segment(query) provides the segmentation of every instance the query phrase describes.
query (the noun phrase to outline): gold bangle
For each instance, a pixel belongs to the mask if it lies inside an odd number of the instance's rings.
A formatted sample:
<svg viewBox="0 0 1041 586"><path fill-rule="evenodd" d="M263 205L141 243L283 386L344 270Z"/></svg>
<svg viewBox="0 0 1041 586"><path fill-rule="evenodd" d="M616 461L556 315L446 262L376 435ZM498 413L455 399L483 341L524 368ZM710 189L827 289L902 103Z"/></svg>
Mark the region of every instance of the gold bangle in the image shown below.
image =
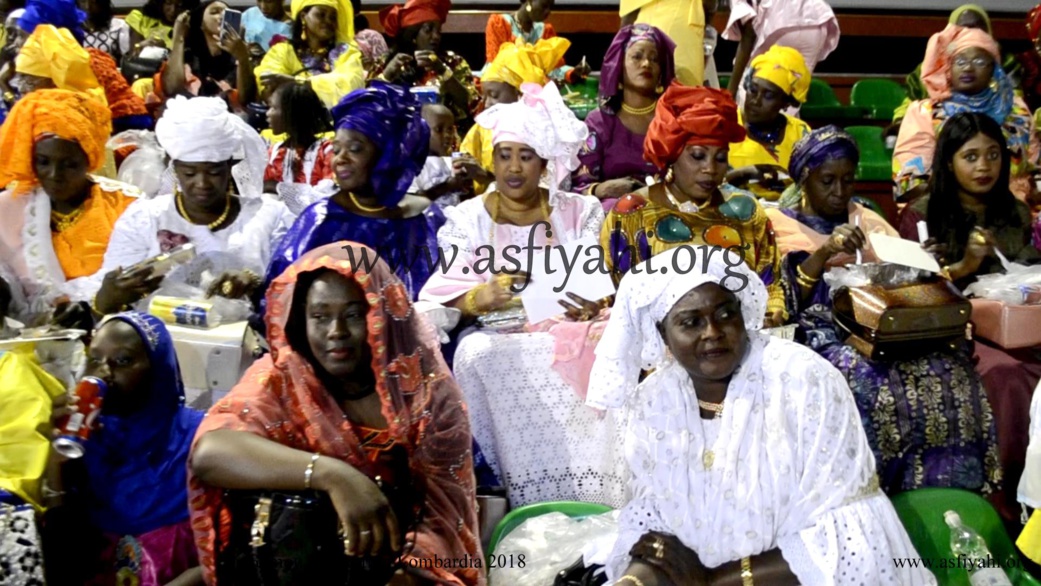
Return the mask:
<svg viewBox="0 0 1041 586"><path fill-rule="evenodd" d="M645 586L645 584L638 578L632 575L627 574L618 579L614 584L617 585L621 584L626 581L628 581L638 586Z"/></svg>
<svg viewBox="0 0 1041 586"><path fill-rule="evenodd" d="M311 483L316 461L322 456L318 452L312 455L310 460L305 470L304 477L305 475L305 481L304 486L305 490L311 490Z"/></svg>
<svg viewBox="0 0 1041 586"><path fill-rule="evenodd" d="M741 577L743 586L753 586L754 583L752 574L750 557L743 557L741 560Z"/></svg>
<svg viewBox="0 0 1041 586"><path fill-rule="evenodd" d="M820 277L815 278L808 275L802 270L801 265L797 265L796 268L797 274L800 279L804 279L809 282L814 283L818 282L820 279Z"/></svg>
<svg viewBox="0 0 1041 586"><path fill-rule="evenodd" d="M464 299L464 308L469 315L476 316L484 315L486 312L481 311L477 306L476 301L476 297L480 288L485 285L478 285L470 290L466 295Z"/></svg>

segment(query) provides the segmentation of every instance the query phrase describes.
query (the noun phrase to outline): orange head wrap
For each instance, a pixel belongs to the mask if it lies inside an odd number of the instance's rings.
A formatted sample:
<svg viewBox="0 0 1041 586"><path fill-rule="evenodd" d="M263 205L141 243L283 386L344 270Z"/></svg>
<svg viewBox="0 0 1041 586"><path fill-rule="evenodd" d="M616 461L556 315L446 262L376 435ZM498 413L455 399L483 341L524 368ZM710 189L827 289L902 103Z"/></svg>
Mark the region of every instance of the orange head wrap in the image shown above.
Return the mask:
<svg viewBox="0 0 1041 586"><path fill-rule="evenodd" d="M921 71L921 78L931 99L938 101L945 100L951 96L950 73L954 57L968 48L982 48L992 55L999 67L1002 61L998 44L989 34L979 29L962 27L951 23L942 31L933 35L928 43Z"/></svg>
<svg viewBox="0 0 1041 586"><path fill-rule="evenodd" d="M14 181L18 182L18 193L25 192L37 184L33 163L34 144L42 138L55 137L78 143L86 155L91 171L100 168L105 161L106 143L111 132L111 121L109 109L96 99L85 93L58 89L45 89L31 92L16 103L0 130L0 150L4 155L0 160L0 185L6 186Z"/></svg>
<svg viewBox="0 0 1041 586"><path fill-rule="evenodd" d="M673 82L659 100L656 107L655 116L648 129L644 144L644 158L662 170L677 160L685 147L692 144L720 147L745 140L746 134L745 129L738 121L737 105L728 92L706 87L689 87Z"/></svg>
<svg viewBox="0 0 1041 586"><path fill-rule="evenodd" d="M96 78L103 88L113 119L137 115L147 115L148 111L145 102L141 97L134 93L119 69L115 61L109 54L97 49L87 47L86 52L90 55L90 66Z"/></svg>
<svg viewBox="0 0 1041 586"><path fill-rule="evenodd" d="M451 0L408 0L403 6L395 5L382 9L379 14L380 21L388 37L395 38L404 28L430 21L437 21L444 24L451 6Z"/></svg>

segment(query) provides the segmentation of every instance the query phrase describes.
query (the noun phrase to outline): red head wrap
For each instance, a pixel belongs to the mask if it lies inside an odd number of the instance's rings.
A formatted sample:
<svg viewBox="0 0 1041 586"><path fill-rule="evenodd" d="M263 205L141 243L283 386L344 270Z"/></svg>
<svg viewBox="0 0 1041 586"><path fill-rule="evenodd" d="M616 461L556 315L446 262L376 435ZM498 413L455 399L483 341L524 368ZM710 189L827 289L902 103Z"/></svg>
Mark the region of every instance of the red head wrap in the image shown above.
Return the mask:
<svg viewBox="0 0 1041 586"><path fill-rule="evenodd" d="M451 0L409 0L403 5L395 5L382 9L379 14L380 21L387 36L394 38L405 28L430 21L437 21L444 24L451 6Z"/></svg>
<svg viewBox="0 0 1041 586"><path fill-rule="evenodd" d="M658 101L654 119L650 125L644 143L644 158L661 169L677 160L685 147L692 144L711 146L722 146L743 141L746 136L745 128L738 122L737 106L730 94L725 91L704 87L687 87L674 82Z"/></svg>
<svg viewBox="0 0 1041 586"><path fill-rule="evenodd" d="M1035 41L1041 33L1041 4L1037 5L1028 14L1026 22L1027 30L1031 41Z"/></svg>

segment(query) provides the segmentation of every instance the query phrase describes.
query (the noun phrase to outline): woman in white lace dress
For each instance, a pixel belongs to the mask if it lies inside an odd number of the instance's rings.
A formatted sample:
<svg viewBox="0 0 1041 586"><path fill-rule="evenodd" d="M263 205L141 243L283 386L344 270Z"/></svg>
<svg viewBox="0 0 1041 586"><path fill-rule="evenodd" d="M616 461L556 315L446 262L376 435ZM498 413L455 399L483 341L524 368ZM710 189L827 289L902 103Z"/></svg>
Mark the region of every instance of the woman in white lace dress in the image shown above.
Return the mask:
<svg viewBox="0 0 1041 586"><path fill-rule="evenodd" d="M625 449L632 474L632 499L620 513L618 535L607 565L609 577L620 585L739 583L745 577L769 584L936 584L929 570L896 566L894 559L918 557L888 499L878 488L875 463L849 389L841 373L810 349L760 332L768 295L762 280L743 263L727 264L718 251L701 246L671 249L638 266L622 280L610 320L599 345L587 403L598 408L627 407ZM655 369L641 384L637 382L641 369Z"/></svg>
<svg viewBox="0 0 1041 586"><path fill-rule="evenodd" d="M161 285L161 278L151 276L150 270L126 270L130 266L187 243L194 245L197 256L190 270L171 273L171 277L234 299L254 292L271 257L272 251L295 218L282 203L262 194L266 147L259 135L240 118L228 112L226 103L218 98L206 97L189 99L178 97L167 102L164 114L155 127L158 141L173 162L158 196L133 203L117 222L104 259L103 270L108 272L96 298L95 308L101 313L116 312L155 291Z"/></svg>
<svg viewBox="0 0 1041 586"><path fill-rule="evenodd" d="M520 102L497 105L477 117L477 123L493 132L496 190L444 210L447 221L437 235L442 257L452 265L431 275L418 298L458 308L468 319L520 305L515 291L524 279L527 246L559 245L598 235L604 212L596 198L558 191L557 186L578 164L577 155L588 130L566 107L552 82L544 87L525 83ZM617 506L625 502L625 471L620 449L619 429L613 418L601 419L553 367L556 342L551 332L496 333L480 329L462 338L454 356L454 372L466 397L474 436L490 467L506 487L512 506L550 500L578 500L600 502ZM549 189L539 187L545 175Z"/></svg>

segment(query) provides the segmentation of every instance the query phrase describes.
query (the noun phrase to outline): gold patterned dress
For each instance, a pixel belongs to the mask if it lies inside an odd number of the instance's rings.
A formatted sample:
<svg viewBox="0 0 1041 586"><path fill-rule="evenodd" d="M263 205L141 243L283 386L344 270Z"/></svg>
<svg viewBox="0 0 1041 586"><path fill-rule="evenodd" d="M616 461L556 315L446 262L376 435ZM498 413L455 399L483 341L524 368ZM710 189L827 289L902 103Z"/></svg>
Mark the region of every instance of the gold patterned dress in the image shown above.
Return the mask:
<svg viewBox="0 0 1041 586"><path fill-rule="evenodd" d="M663 184L658 184L620 199L608 215L601 230L600 244L607 254L605 260L617 281L634 266L662 252L681 245L695 246L708 245L726 249L738 246L746 263L761 277L769 292L768 312L783 311L785 307L784 292L780 285L780 261L772 227L762 207L751 193L725 185L716 198L694 213L684 213L656 202L665 200Z"/></svg>

